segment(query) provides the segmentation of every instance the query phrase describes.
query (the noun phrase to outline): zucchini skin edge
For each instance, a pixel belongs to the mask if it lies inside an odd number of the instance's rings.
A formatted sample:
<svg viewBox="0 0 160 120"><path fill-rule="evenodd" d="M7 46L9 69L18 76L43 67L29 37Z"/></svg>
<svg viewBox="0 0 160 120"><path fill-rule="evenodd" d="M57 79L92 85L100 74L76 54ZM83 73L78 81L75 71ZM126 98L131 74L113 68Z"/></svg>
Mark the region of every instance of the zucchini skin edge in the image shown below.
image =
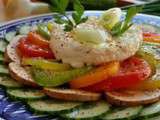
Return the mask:
<svg viewBox="0 0 160 120"><path fill-rule="evenodd" d="M57 111L44 111L36 110L29 105L28 102L30 102L29 100L27 103L27 107L28 109L36 114L47 114L51 116L54 116L58 117L56 116L60 117L60 114L66 114L64 113L74 112L72 111L76 110L83 105L83 103L70 109Z"/></svg>

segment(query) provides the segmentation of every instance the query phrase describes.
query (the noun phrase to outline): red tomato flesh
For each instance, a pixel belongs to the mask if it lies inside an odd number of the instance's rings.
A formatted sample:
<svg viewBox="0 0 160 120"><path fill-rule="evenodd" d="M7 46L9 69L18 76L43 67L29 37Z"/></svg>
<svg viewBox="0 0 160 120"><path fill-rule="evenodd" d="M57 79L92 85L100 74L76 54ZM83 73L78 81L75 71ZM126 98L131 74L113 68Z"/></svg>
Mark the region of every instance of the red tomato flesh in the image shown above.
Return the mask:
<svg viewBox="0 0 160 120"><path fill-rule="evenodd" d="M151 72L151 69L148 63L144 60L136 57L131 57L133 58L128 59L121 63L120 69L118 73L115 75L103 81L93 85L89 86L83 89L85 90L95 92L111 91L113 90L129 88L130 87L136 85L150 76Z"/></svg>
<svg viewBox="0 0 160 120"><path fill-rule="evenodd" d="M22 56L29 57L41 57L49 59L53 59L54 57L54 55L50 49L51 48L44 48L40 46L30 43L27 39L27 38L24 37L22 38L21 39L17 47L18 47L19 51L20 52Z"/></svg>
<svg viewBox="0 0 160 120"><path fill-rule="evenodd" d="M159 37L160 35L160 34L154 33L143 33L143 36L146 37L151 37L155 36Z"/></svg>
<svg viewBox="0 0 160 120"><path fill-rule="evenodd" d="M154 33L143 33L143 40L147 42L151 42L160 43L160 34Z"/></svg>

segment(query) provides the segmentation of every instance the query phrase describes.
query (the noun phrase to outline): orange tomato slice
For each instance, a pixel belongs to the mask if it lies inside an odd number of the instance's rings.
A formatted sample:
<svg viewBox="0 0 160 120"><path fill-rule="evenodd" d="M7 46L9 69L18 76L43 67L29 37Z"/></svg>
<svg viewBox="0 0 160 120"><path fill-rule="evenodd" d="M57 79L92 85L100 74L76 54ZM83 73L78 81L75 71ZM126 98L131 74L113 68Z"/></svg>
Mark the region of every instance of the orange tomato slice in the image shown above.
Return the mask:
<svg viewBox="0 0 160 120"><path fill-rule="evenodd" d="M71 81L70 80L70 84L71 88L80 88L89 86L104 80L111 76L116 74L119 70L120 66L119 62L110 62L110 63L103 65L99 67L87 74L79 77Z"/></svg>
<svg viewBox="0 0 160 120"><path fill-rule="evenodd" d="M109 78L98 83L87 87L82 89L84 90L94 92L112 91L114 90L125 89L132 87L133 87L139 84L143 81L144 81L149 77L151 73L151 69L149 64L144 60L140 58L136 57L132 57L126 60L121 63L119 71L116 75L109 77Z"/></svg>

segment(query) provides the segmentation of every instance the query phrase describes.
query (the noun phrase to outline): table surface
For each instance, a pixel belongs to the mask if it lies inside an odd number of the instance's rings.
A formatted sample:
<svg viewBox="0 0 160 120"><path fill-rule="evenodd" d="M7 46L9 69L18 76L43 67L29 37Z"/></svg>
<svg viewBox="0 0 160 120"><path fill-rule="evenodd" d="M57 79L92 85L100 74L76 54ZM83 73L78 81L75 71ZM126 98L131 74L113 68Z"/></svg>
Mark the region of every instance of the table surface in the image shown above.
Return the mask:
<svg viewBox="0 0 160 120"><path fill-rule="evenodd" d="M0 23L10 20L12 20L12 19L10 19L10 17L8 16L8 14L6 14L6 12L5 12L5 5L6 5L7 1L9 1L9 0L0 0ZM132 1L132 2L136 0L123 0L123 2L122 2L122 0L118 0L121 1L121 3L126 3L127 4L126 2L131 2ZM33 1L37 1L37 0L31 0L33 2ZM40 0L43 1L43 0ZM45 1L45 0L44 0ZM124 2L125 1L125 2Z"/></svg>
<svg viewBox="0 0 160 120"><path fill-rule="evenodd" d="M6 13L8 12L4 12L7 10L5 10L5 6L7 2L8 1L12 1L10 0L0 0L0 24L3 22L10 21L8 20L13 20L13 18L10 17L12 16ZM122 6L126 5L130 3L136 3L136 1L140 2L138 1L140 0L116 0L118 1L117 5L118 3L118 6ZM154 9L153 9L151 13L149 13L147 14L159 15L160 15L159 12L160 11L156 11L155 11L153 12ZM143 0L143 2L146 1L151 1L149 2L154 1L159 1L157 0ZM35 1L34 2L39 0L31 0L32 2ZM155 12L157 13L157 12L159 13L157 14L155 14L153 13ZM43 1L47 1L45 0L40 0ZM15 19L18 19L16 18L18 17L14 18ZM157 9L159 10L158 7Z"/></svg>
<svg viewBox="0 0 160 120"><path fill-rule="evenodd" d="M6 21L7 19L5 12L5 9L3 0L0 0L0 23Z"/></svg>

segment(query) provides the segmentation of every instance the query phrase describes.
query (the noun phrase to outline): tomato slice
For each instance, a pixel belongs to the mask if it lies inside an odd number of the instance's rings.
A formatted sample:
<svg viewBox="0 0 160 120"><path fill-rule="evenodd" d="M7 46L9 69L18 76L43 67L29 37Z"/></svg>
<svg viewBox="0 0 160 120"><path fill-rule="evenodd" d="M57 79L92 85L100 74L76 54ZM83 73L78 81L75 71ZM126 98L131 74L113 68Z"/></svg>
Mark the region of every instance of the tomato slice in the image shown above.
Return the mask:
<svg viewBox="0 0 160 120"><path fill-rule="evenodd" d="M143 33L143 37L144 41L151 42L160 43L160 34L154 33Z"/></svg>
<svg viewBox="0 0 160 120"><path fill-rule="evenodd" d="M52 52L49 48L43 48L37 45L31 44L31 43L27 41L27 39L23 37L22 39L21 37L21 39L17 47L18 47L19 51L20 52L22 56L29 57L41 57L49 59L53 59L54 58L54 54Z"/></svg>
<svg viewBox="0 0 160 120"><path fill-rule="evenodd" d="M99 82L105 80L103 79L107 79L110 76L114 75L118 72L119 68L119 62L113 62L100 66L97 68L93 70L87 74L86 74L75 79L71 81L70 80L70 84L71 88L81 88L86 87L90 85L92 85Z"/></svg>
<svg viewBox="0 0 160 120"><path fill-rule="evenodd" d="M156 69L154 74L147 80L143 81L137 85L129 88L127 89L136 90L151 90L160 89L160 76L159 72L160 74L160 69L159 64L156 64L155 69Z"/></svg>
<svg viewBox="0 0 160 120"><path fill-rule="evenodd" d="M160 87L160 80L147 80L143 81L135 86L128 88L126 89L131 90L152 90L159 89Z"/></svg>
<svg viewBox="0 0 160 120"><path fill-rule="evenodd" d="M158 37L159 36L160 38L160 34L156 33L152 33L147 32L143 33L144 38L145 37L149 37L156 36Z"/></svg>
<svg viewBox="0 0 160 120"><path fill-rule="evenodd" d="M33 44L40 46L40 47L49 48L49 41L45 40L43 37L38 34L34 32L29 32L27 38L28 41Z"/></svg>
<svg viewBox="0 0 160 120"><path fill-rule="evenodd" d="M135 85L139 83L149 77L151 73L151 69L148 63L144 60L140 58L135 57L131 57L133 58L128 59L121 63L121 66L119 72L115 75L111 77L96 84L89 86L85 88L82 88L85 90L95 92L109 91L114 90L127 88Z"/></svg>

